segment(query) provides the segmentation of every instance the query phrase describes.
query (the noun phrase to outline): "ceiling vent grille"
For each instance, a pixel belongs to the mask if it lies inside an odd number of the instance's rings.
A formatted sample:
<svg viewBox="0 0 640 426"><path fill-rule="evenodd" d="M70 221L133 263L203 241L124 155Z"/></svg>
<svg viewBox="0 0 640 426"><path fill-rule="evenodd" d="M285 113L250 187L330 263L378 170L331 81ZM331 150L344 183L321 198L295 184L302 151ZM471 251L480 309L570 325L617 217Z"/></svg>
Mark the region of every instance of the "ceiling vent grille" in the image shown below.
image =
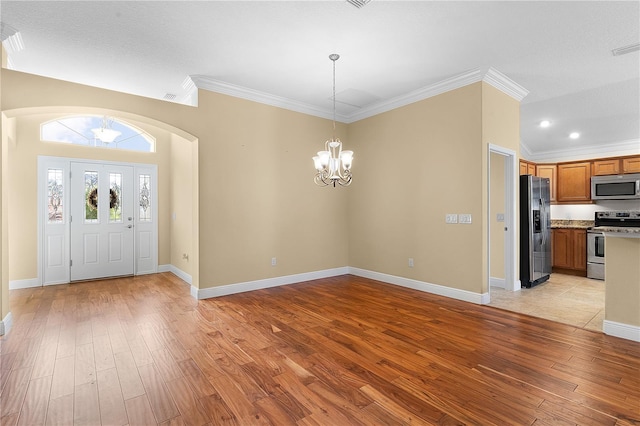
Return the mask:
<svg viewBox="0 0 640 426"><path fill-rule="evenodd" d="M636 43L634 44L618 48L612 50L612 54L615 56L618 56L634 52L640 50L640 43Z"/></svg>
<svg viewBox="0 0 640 426"><path fill-rule="evenodd" d="M175 94L170 93L166 93L163 99L171 101L174 101L177 97L177 95Z"/></svg>
<svg viewBox="0 0 640 426"><path fill-rule="evenodd" d="M368 4L371 0L346 0L348 3L356 7L357 8L361 8Z"/></svg>

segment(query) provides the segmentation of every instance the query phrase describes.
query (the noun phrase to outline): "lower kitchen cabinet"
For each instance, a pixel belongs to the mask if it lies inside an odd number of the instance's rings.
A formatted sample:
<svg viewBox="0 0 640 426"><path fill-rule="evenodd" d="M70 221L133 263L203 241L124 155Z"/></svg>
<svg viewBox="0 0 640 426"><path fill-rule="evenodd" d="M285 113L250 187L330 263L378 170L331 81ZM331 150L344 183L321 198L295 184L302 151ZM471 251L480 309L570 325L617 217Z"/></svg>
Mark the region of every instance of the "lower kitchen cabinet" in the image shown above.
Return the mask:
<svg viewBox="0 0 640 426"><path fill-rule="evenodd" d="M552 264L554 272L559 272L582 276L586 276L587 263L586 244L587 235L585 229L556 228L552 230Z"/></svg>

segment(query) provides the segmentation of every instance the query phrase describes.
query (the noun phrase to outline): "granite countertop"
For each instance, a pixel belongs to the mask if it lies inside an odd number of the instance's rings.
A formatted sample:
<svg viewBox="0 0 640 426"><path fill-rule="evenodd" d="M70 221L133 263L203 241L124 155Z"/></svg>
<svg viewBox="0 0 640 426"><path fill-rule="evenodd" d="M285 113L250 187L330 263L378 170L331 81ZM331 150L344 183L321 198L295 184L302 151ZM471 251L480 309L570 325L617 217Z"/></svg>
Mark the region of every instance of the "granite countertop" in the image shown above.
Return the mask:
<svg viewBox="0 0 640 426"><path fill-rule="evenodd" d="M594 220L577 220L555 219L551 219L551 229L558 228L585 229L589 228L594 226Z"/></svg>

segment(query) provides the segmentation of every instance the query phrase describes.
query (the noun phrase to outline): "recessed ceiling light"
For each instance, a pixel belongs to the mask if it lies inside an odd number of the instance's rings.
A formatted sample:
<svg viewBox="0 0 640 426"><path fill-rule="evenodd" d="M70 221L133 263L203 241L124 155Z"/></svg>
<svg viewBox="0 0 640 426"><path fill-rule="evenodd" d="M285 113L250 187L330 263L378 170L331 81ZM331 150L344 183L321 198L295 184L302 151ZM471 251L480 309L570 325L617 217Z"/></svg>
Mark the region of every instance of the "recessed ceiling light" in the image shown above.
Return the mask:
<svg viewBox="0 0 640 426"><path fill-rule="evenodd" d="M576 132L573 132L568 136L572 139L578 139L580 137L580 133Z"/></svg>
<svg viewBox="0 0 640 426"><path fill-rule="evenodd" d="M540 122L540 127L545 128L549 127L551 124L552 123L548 120L544 120Z"/></svg>

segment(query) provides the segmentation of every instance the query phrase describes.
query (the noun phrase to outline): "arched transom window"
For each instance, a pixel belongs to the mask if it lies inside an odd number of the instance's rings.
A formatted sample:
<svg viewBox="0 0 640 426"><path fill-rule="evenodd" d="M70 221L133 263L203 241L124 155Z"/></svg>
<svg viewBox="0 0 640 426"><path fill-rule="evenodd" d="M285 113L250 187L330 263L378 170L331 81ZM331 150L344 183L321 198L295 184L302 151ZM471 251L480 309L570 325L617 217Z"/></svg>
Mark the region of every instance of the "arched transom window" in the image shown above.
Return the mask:
<svg viewBox="0 0 640 426"><path fill-rule="evenodd" d="M41 141L72 144L85 146L146 152L155 152L155 138L143 130L126 122L108 116L76 115L52 120L41 124Z"/></svg>

